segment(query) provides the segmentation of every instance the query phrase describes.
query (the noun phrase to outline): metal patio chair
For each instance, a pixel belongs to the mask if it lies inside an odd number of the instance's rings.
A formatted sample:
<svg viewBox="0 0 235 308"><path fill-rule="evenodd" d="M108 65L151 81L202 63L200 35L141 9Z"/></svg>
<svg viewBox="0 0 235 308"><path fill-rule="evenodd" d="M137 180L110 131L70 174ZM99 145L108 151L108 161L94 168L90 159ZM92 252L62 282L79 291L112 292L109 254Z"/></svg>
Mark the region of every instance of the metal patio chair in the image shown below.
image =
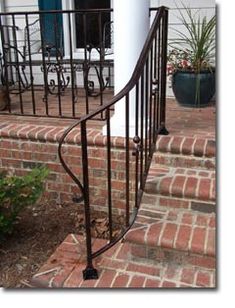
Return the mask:
<svg viewBox="0 0 235 308"><path fill-rule="evenodd" d="M2 69L1 76L2 82L8 89L11 94L20 94L29 89L34 81L33 70L33 66L39 66L44 73L45 70L44 91L50 94L58 94L58 92L64 92L70 81L70 76L64 77L63 56L63 50L52 43L43 42L43 37L41 33L41 26L40 19L38 19L33 22L25 26L25 27L22 31L19 27L14 25L3 25L1 30L3 42ZM21 30L23 34L23 44L18 43L17 34ZM54 78L49 79L49 74L57 74L59 80L57 85ZM38 54L40 57L33 57Z"/></svg>
<svg viewBox="0 0 235 308"><path fill-rule="evenodd" d="M22 30L20 30L18 26L14 25L1 25L2 42L3 41L2 45L3 49L2 53L2 69L1 76L2 84L8 88L9 93L18 94L22 93L30 88L32 79L31 80L28 76L27 68L30 63L29 58L29 54L31 56L40 52L41 47L40 40L40 31L39 20L35 20L35 21L27 26ZM17 34L19 31L23 31L23 40L19 40L18 41ZM28 43L30 39L30 45ZM21 42L23 41L23 45Z"/></svg>
<svg viewBox="0 0 235 308"><path fill-rule="evenodd" d="M93 96L95 97L100 95L107 87L111 86L111 74L110 70L113 65L113 59L107 56L113 55L113 21L104 23L102 41L99 46L93 46L92 44L88 44L85 49L86 57L84 58L88 60L84 64L84 85L87 92L88 96ZM94 59L92 55L94 50L98 51L99 59ZM104 70L106 67L108 70L108 76L104 77Z"/></svg>

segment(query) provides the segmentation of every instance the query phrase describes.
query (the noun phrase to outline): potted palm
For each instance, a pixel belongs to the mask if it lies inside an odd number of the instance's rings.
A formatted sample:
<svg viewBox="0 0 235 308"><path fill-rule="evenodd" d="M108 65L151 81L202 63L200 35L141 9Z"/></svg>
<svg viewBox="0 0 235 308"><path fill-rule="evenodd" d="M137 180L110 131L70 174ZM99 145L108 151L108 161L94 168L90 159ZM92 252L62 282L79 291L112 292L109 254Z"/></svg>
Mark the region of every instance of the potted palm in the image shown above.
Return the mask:
<svg viewBox="0 0 235 308"><path fill-rule="evenodd" d="M180 31L175 29L178 39L174 40L170 45L170 49L168 57L168 74L172 76L172 88L177 101L180 105L188 107L204 107L209 105L211 100L215 93L216 86L215 77L215 65L214 67L216 45L215 41L216 29L216 16L214 16L207 21L207 17L201 18L199 11L193 14L191 9L184 6L185 14L179 9L180 14L179 18L185 30Z"/></svg>

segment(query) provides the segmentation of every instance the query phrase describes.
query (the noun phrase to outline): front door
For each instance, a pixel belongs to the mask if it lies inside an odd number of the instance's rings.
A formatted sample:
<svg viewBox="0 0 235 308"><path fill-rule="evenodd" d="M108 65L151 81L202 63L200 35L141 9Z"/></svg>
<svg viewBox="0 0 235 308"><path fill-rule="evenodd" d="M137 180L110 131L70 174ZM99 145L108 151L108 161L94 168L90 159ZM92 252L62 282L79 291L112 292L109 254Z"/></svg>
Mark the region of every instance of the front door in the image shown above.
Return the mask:
<svg viewBox="0 0 235 308"><path fill-rule="evenodd" d="M62 50L63 44L63 35L62 14L58 13L59 14L52 13L54 14L42 14L43 35L44 39L44 44L47 45L55 47L58 49ZM61 0L39 0L39 10L41 11L58 10L62 10L62 5Z"/></svg>

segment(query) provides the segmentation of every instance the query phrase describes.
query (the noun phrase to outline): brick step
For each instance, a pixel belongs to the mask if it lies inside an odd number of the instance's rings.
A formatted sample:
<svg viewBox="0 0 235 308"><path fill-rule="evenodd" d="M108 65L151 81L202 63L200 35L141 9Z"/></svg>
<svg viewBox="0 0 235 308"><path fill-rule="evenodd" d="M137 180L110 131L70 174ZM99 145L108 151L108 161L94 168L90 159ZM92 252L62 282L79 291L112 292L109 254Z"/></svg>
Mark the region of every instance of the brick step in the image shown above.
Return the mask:
<svg viewBox="0 0 235 308"><path fill-rule="evenodd" d="M169 199L175 198L184 200L188 202L196 201L203 202L209 204L215 204L215 188L216 190L215 171L207 171L198 169L196 170L185 168L176 168L156 165L152 164L149 173L147 181L145 188L145 192L148 194L166 197ZM185 208L188 206L180 206Z"/></svg>
<svg viewBox="0 0 235 308"><path fill-rule="evenodd" d="M187 155L191 155L196 157L200 157L215 158L216 154L216 143L214 139L201 138L195 137L197 138L186 137L174 135L170 135L168 136L159 136L156 146L156 148L158 152L167 153Z"/></svg>
<svg viewBox="0 0 235 308"><path fill-rule="evenodd" d="M36 275L31 279L31 286L38 288L215 288L215 270L202 268L196 265L190 266L181 265L174 262L160 262L157 264L144 261L134 261L131 259L130 244L121 242L116 245L95 260L95 266L98 270L99 276L98 280L90 280L84 281L82 275L82 271L85 265L83 261L84 249L83 245L84 239L79 235L70 234L56 250L54 254L49 258ZM104 240L98 239L93 240L93 248L97 248L104 244Z"/></svg>
<svg viewBox="0 0 235 308"><path fill-rule="evenodd" d="M168 166L178 168L200 169L206 171L215 170L216 163L215 158L202 157L198 157L191 155L175 154L158 152L158 151L154 153L154 154L152 162L159 165Z"/></svg>
<svg viewBox="0 0 235 308"><path fill-rule="evenodd" d="M216 265L215 254L215 226L216 222L214 213L208 214L204 214L196 212L190 212L182 210L164 210L157 208L152 205L142 205L135 224L125 237L125 241L129 243L131 247L131 256L133 260L151 260L158 263L163 262L178 264L182 266L198 266L202 268L214 269Z"/></svg>
<svg viewBox="0 0 235 308"><path fill-rule="evenodd" d="M149 194L145 193L142 199L142 203L145 204L152 204L155 208L164 209L173 209L171 210L178 209L182 209L192 211L196 211L204 213L212 213L216 212L216 207L214 202L209 202L190 199L183 198L179 198L167 196L158 195L154 194Z"/></svg>

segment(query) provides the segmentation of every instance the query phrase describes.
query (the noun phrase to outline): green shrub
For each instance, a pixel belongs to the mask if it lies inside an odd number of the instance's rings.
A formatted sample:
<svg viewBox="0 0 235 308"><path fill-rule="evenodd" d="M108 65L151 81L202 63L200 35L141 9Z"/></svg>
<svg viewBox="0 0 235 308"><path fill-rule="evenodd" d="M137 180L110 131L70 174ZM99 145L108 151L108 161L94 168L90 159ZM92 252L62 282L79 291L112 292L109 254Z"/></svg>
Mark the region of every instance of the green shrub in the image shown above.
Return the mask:
<svg viewBox="0 0 235 308"><path fill-rule="evenodd" d="M3 234L10 233L13 228L13 224L19 212L25 207L29 205L33 205L38 199L42 193L44 189L44 185L43 185L45 178L49 175L49 170L45 167L41 167L33 170L28 174L24 176L9 176L5 173L0 173L0 235Z"/></svg>

